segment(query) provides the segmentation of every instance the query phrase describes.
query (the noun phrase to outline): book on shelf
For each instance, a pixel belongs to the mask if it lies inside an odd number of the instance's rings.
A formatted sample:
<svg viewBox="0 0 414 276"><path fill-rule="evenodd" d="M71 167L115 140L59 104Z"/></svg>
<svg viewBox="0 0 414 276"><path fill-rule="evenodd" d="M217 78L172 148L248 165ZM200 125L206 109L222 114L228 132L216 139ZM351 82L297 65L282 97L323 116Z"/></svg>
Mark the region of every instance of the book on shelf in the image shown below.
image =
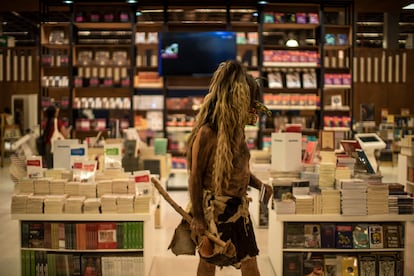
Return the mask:
<svg viewBox="0 0 414 276"><path fill-rule="evenodd" d="M97 224L97 248L100 249L116 249L117 247L117 235L116 231L117 227L115 222L101 222Z"/></svg>
<svg viewBox="0 0 414 276"><path fill-rule="evenodd" d="M82 273L81 275L101 276L101 256L97 254L83 254L85 255L81 255L81 263Z"/></svg>
<svg viewBox="0 0 414 276"><path fill-rule="evenodd" d="M341 259L341 268L342 276L358 276L358 258L355 256L342 256Z"/></svg>
<svg viewBox="0 0 414 276"><path fill-rule="evenodd" d="M401 236L403 236L403 228L401 224L394 223L390 224L383 224L384 246L384 248L400 248L402 247L401 240Z"/></svg>
<svg viewBox="0 0 414 276"><path fill-rule="evenodd" d="M304 224L302 223L285 223L285 227L286 231L284 231L285 235L284 242L284 247L287 248L300 248L304 247L305 238L304 235Z"/></svg>
<svg viewBox="0 0 414 276"><path fill-rule="evenodd" d="M383 226L382 225L370 224L369 227L369 234L370 248L383 248L384 246L383 230Z"/></svg>
<svg viewBox="0 0 414 276"><path fill-rule="evenodd" d="M378 254L377 261L378 259L378 275L381 276L386 276L384 275L391 276L397 276L396 271L397 273L397 258L395 254L391 253L380 253L382 254Z"/></svg>
<svg viewBox="0 0 414 276"><path fill-rule="evenodd" d="M353 248L364 248L366 249L370 247L369 236L369 226L368 224L358 223L354 226L353 233Z"/></svg>
<svg viewBox="0 0 414 276"><path fill-rule="evenodd" d="M29 222L29 230L28 247L31 248L43 248L44 246L44 226L42 222Z"/></svg>
<svg viewBox="0 0 414 276"><path fill-rule="evenodd" d="M320 224L311 224L305 223L304 226L304 235L305 239L304 243L304 247L309 248L320 248L321 246L321 231Z"/></svg>
<svg viewBox="0 0 414 276"><path fill-rule="evenodd" d="M352 225L344 224L338 224L340 225L336 225L336 248L341 249L349 249L353 248L353 240Z"/></svg>
<svg viewBox="0 0 414 276"><path fill-rule="evenodd" d="M324 275L325 273L324 259L323 255L308 254L304 260L303 263L303 275Z"/></svg>
<svg viewBox="0 0 414 276"><path fill-rule="evenodd" d="M332 254L326 254L323 256L324 264L324 270L325 276L336 276L340 274L340 270L341 266L340 260L341 256L340 255Z"/></svg>
<svg viewBox="0 0 414 276"><path fill-rule="evenodd" d="M369 254L371 253L363 254L362 253L358 255L359 267L360 276L376 276L377 274L377 258L376 254Z"/></svg>
<svg viewBox="0 0 414 276"><path fill-rule="evenodd" d="M299 252L290 252L286 253L283 253L283 275L286 276L302 276L303 274L303 257L304 259L303 253Z"/></svg>
<svg viewBox="0 0 414 276"><path fill-rule="evenodd" d="M320 224L321 236L321 247L324 248L335 248L336 246L336 241L335 237L336 229L336 225L333 223L322 223Z"/></svg>

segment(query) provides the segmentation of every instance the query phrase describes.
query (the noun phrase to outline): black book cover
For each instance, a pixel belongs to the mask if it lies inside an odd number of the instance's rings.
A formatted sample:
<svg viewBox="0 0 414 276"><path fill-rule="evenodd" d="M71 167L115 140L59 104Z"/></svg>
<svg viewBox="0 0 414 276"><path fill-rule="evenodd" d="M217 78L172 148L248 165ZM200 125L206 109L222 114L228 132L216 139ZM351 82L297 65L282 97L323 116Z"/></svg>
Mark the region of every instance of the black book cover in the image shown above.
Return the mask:
<svg viewBox="0 0 414 276"><path fill-rule="evenodd" d="M336 229L336 225L332 223L321 223L321 247L324 248L335 248L336 246L336 241L335 237Z"/></svg>

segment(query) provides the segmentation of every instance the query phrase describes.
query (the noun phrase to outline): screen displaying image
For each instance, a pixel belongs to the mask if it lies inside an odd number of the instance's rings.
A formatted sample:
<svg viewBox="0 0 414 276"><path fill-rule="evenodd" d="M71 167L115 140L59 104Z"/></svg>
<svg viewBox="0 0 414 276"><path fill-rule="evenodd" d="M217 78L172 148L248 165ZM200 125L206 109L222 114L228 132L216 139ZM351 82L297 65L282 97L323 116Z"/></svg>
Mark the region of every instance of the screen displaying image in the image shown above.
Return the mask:
<svg viewBox="0 0 414 276"><path fill-rule="evenodd" d="M160 75L211 75L217 68L220 63L227 60L236 60L236 33L232 32L217 31L215 32L166 32L161 34L159 71Z"/></svg>

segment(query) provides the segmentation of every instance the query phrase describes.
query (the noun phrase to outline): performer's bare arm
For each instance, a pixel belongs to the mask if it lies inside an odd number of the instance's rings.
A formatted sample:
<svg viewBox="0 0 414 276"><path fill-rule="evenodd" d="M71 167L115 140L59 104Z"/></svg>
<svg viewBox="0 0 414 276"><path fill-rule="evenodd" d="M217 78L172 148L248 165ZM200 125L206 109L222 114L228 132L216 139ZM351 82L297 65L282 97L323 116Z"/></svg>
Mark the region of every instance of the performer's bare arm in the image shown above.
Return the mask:
<svg viewBox="0 0 414 276"><path fill-rule="evenodd" d="M191 225L193 229L202 234L206 228L206 223L204 218L203 205L203 182L209 161L209 159L212 153L212 140L214 139L213 135L212 130L205 126L200 129L200 130L195 139L192 150L192 164L190 176L189 181L189 189L193 212L193 220Z"/></svg>

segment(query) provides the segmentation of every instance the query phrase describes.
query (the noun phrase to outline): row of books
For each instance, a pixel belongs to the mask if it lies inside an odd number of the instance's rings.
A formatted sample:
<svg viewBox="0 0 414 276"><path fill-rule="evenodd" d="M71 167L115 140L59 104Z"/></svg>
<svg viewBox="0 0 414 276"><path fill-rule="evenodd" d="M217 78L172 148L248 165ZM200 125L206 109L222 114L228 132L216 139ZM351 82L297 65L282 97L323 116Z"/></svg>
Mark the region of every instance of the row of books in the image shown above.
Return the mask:
<svg viewBox="0 0 414 276"><path fill-rule="evenodd" d="M398 223L309 223L291 223L285 222L285 227L284 248L326 248L349 249L354 249L403 248L404 246L404 228L402 224Z"/></svg>
<svg viewBox="0 0 414 276"><path fill-rule="evenodd" d="M318 13L314 12L307 12L309 13L303 12L290 13L278 12L265 12L264 15L264 23L274 23L281 24L285 23L304 24L308 23L315 24L319 24L319 17Z"/></svg>
<svg viewBox="0 0 414 276"><path fill-rule="evenodd" d="M69 249L84 250L89 249L93 250L98 249L143 249L143 221L125 222L87 222L83 223L79 222L32 222L24 221L21 225L21 242L23 248L39 248L62 249Z"/></svg>
<svg viewBox="0 0 414 276"><path fill-rule="evenodd" d="M315 94L307 94L291 93L269 94L267 93L263 95L264 104L270 106L274 105L279 106L302 106L315 107L319 106L320 102L320 97Z"/></svg>
<svg viewBox="0 0 414 276"><path fill-rule="evenodd" d="M127 254L106 255L102 254L95 254L87 253L83 254L65 253L54 253L43 251L27 250L23 250L21 255L22 259L21 264L21 276L31 276L36 275L40 276L55 275L90 275L99 276L106 275L110 276L121 275L144 275L144 260L143 256Z"/></svg>
<svg viewBox="0 0 414 276"><path fill-rule="evenodd" d="M122 214L131 213L149 213L151 197L149 196L136 196L132 194L103 194L100 198L81 196L55 195L16 194L12 196L11 211L12 214L43 214L77 214L118 213ZM85 189L85 194L89 193Z"/></svg>
<svg viewBox="0 0 414 276"><path fill-rule="evenodd" d="M360 253L352 255L344 254L333 255L327 254L310 254L299 252L289 252L283 254L283 276L290 276L317 275L335 276L337 275L348 276L353 276L357 275L362 276L374 276L379 275L400 276L404 273L403 269L404 265L403 257L397 252Z"/></svg>
<svg viewBox="0 0 414 276"><path fill-rule="evenodd" d="M306 71L302 71L292 70L287 72L283 71L274 71L267 73L268 87L271 88L302 88L317 89L317 76L315 70Z"/></svg>

